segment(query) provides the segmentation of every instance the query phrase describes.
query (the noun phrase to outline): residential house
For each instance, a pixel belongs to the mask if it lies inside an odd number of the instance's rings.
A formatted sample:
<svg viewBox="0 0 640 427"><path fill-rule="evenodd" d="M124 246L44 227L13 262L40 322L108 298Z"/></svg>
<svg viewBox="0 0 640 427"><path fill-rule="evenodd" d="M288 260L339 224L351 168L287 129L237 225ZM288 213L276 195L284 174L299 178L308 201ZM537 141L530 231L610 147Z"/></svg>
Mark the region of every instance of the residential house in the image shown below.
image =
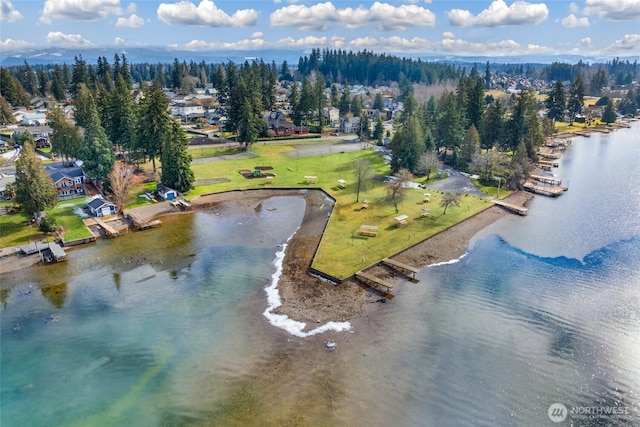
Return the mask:
<svg viewBox="0 0 640 427"><path fill-rule="evenodd" d="M25 132L29 132L36 144L36 148L42 148L51 146L51 138L53 134L53 129L48 126L31 126L27 127L22 127L16 128L13 134L14 140L19 137Z"/></svg>
<svg viewBox="0 0 640 427"><path fill-rule="evenodd" d="M360 122L360 117L350 117L342 119L341 126L341 132L346 133L354 133L358 131L359 130Z"/></svg>
<svg viewBox="0 0 640 427"><path fill-rule="evenodd" d="M202 105L194 103L177 103L170 106L170 111L171 115L183 118L186 122L194 119L198 117L204 117L204 110Z"/></svg>
<svg viewBox="0 0 640 427"><path fill-rule="evenodd" d="M157 184L157 192L160 197L165 200L172 200L177 198L179 193L175 190L168 187L163 184Z"/></svg>
<svg viewBox="0 0 640 427"><path fill-rule="evenodd" d="M115 215L117 212L115 204L102 198L103 197L99 195L89 201L87 204L91 214L97 217L101 217L111 215Z"/></svg>
<svg viewBox="0 0 640 427"><path fill-rule="evenodd" d="M80 197L85 194L84 185L86 181L86 176L80 167L72 167L68 168L56 167L46 167L45 169L56 186L59 200L63 200Z"/></svg>
<svg viewBox="0 0 640 427"><path fill-rule="evenodd" d="M288 120L284 113L280 111L272 111L265 114L263 118L267 124L267 129L273 131L275 134L275 136L285 136L292 135L296 133L296 127L292 122Z"/></svg>
<svg viewBox="0 0 640 427"><path fill-rule="evenodd" d="M22 124L26 126L42 126L47 123L47 119L45 113L31 113L25 114L22 118Z"/></svg>
<svg viewBox="0 0 640 427"><path fill-rule="evenodd" d="M334 107L328 107L323 108L323 116L326 121L331 124L340 122L339 121L339 109Z"/></svg>
<svg viewBox="0 0 640 427"><path fill-rule="evenodd" d="M2 199L9 198L5 196L5 191L8 185L15 182L15 175L12 174L0 173L0 199Z"/></svg>

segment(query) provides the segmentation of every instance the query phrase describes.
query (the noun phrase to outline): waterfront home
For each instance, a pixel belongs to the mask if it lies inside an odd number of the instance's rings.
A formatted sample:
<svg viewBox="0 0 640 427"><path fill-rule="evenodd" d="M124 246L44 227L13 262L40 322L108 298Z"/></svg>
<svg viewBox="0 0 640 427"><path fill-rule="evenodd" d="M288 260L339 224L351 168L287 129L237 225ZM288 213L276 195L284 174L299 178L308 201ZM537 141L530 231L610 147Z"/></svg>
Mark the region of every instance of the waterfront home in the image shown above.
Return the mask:
<svg viewBox="0 0 640 427"><path fill-rule="evenodd" d="M55 184L59 199L63 200L75 198L83 196L85 194L84 185L87 179L87 178L83 170L79 167L74 167L64 168L47 166L45 169Z"/></svg>

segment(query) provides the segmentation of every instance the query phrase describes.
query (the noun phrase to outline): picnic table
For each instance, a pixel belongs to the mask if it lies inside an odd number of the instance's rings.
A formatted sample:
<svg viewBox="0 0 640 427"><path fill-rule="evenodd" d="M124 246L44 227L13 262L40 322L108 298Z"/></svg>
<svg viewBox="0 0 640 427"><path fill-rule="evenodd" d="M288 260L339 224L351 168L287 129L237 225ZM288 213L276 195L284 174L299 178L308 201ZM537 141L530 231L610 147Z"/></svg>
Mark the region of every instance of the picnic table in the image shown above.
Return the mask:
<svg viewBox="0 0 640 427"><path fill-rule="evenodd" d="M396 222L395 226L399 227L407 224L408 215L400 215L394 218L394 219Z"/></svg>
<svg viewBox="0 0 640 427"><path fill-rule="evenodd" d="M378 235L378 226L368 225L361 225L360 228L360 233L361 235L374 237Z"/></svg>
<svg viewBox="0 0 640 427"><path fill-rule="evenodd" d="M306 183L309 184L313 183L317 183L317 176L305 176L304 178Z"/></svg>

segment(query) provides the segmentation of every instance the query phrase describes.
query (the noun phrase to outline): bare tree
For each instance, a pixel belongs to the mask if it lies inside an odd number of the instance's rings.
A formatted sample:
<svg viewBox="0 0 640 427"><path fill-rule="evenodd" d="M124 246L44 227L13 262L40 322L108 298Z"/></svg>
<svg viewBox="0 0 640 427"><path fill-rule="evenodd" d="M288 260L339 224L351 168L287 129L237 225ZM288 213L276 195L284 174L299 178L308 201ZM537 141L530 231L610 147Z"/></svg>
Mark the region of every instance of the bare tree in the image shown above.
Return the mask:
<svg viewBox="0 0 640 427"><path fill-rule="evenodd" d="M426 175L426 181L428 181L432 172L438 169L439 161L437 155L434 151L429 150L421 155L418 164L417 168L419 173Z"/></svg>
<svg viewBox="0 0 640 427"><path fill-rule="evenodd" d="M366 193L367 189L367 182L369 175L371 171L371 165L366 159L362 158L357 158L353 165L353 170L355 178L355 182L356 202L359 202L359 195L361 191Z"/></svg>
<svg viewBox="0 0 640 427"><path fill-rule="evenodd" d="M461 199L460 194L451 192L445 192L443 195L440 205L444 208L443 216L445 214L448 207L452 205L456 207L460 206Z"/></svg>
<svg viewBox="0 0 640 427"><path fill-rule="evenodd" d="M129 197L131 191L134 185L134 170L132 166L121 162L116 162L108 177L110 183L111 193L111 197L116 206L117 212L122 212L123 209Z"/></svg>
<svg viewBox="0 0 640 427"><path fill-rule="evenodd" d="M404 199L405 193L406 183L412 180L413 176L409 170L405 169L400 169L395 175L396 179L390 181L387 188L387 200L394 205L396 213L398 212L398 204Z"/></svg>

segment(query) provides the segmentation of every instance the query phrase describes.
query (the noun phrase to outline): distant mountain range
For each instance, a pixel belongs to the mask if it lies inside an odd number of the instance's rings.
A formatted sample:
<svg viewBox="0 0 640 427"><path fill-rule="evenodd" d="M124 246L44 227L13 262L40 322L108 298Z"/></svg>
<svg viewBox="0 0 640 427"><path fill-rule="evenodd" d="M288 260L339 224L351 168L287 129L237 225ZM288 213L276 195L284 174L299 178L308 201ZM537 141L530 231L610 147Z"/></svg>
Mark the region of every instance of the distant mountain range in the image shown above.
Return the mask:
<svg viewBox="0 0 640 427"><path fill-rule="evenodd" d="M273 61L280 65L285 59L293 67L297 66L300 56L308 55L309 51L283 50L230 51L180 51L160 47L100 48L72 48L53 48L27 49L20 51L0 51L0 65L5 66L23 65L25 59L29 65L48 64L73 64L75 57L81 55L88 64L95 64L98 57L106 57L111 63L115 53L125 54L129 63L166 63L173 62L175 58L179 60L213 63L225 63L230 61L241 63L246 60L261 59L269 63ZM414 53L391 53L391 55L402 57L410 57L430 62L446 62L466 64L477 63L525 63L546 64L554 62L575 63L581 60L590 64L607 62L613 59L608 57L590 57L574 55L537 55L492 57L482 56L453 56L433 54L420 54ZM640 60L640 55L620 58L632 62Z"/></svg>

